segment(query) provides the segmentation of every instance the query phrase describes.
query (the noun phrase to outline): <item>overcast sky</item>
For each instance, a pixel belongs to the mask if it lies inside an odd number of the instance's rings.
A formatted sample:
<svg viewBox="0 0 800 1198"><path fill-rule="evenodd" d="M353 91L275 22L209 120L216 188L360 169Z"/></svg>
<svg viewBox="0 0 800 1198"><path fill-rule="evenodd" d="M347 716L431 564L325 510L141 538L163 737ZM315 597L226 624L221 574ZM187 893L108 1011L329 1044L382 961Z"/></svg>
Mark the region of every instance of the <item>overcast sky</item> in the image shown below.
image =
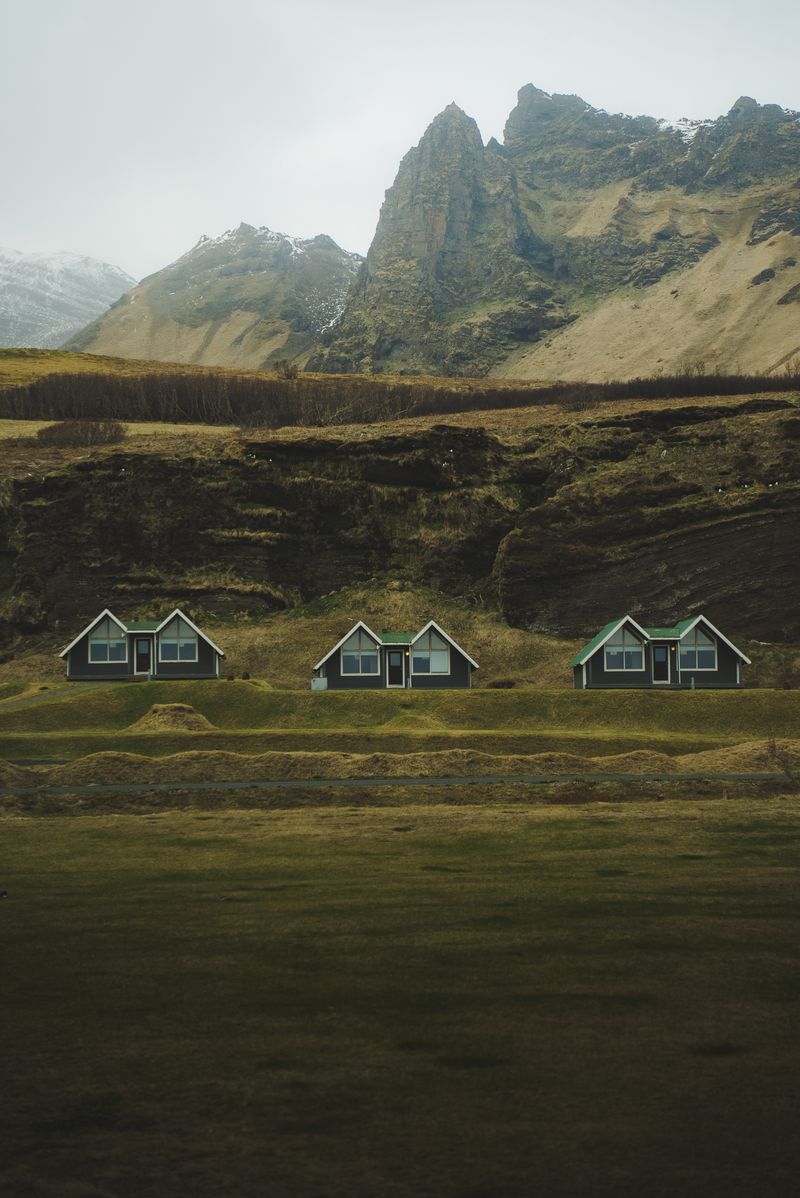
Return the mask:
<svg viewBox="0 0 800 1198"><path fill-rule="evenodd" d="M800 110L800 4L795 0L677 0L662 4L624 0L394 0L0 0L0 245L28 252L68 250L108 260L140 278L183 254L204 233L214 236L243 221L304 237L326 232L347 249L367 252L385 190L391 185L400 159L451 99L476 118L484 138L499 137L519 88L529 81L550 92L576 92L598 108L668 117L717 117L742 94Z"/></svg>

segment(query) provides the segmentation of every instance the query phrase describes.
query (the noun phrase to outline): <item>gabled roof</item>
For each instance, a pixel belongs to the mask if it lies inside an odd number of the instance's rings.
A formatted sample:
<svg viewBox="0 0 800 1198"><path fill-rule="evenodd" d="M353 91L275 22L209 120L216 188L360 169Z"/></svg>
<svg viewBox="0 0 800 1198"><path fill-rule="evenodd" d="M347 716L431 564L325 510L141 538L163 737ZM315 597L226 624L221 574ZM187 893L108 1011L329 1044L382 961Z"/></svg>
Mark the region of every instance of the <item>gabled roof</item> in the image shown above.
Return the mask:
<svg viewBox="0 0 800 1198"><path fill-rule="evenodd" d="M68 652L88 633L102 620L107 617L114 621L118 626L123 634L128 632L127 628L107 607L81 631L59 655L61 657L65 657Z"/></svg>
<svg viewBox="0 0 800 1198"><path fill-rule="evenodd" d="M701 621L721 640L726 644L747 664L751 664L750 660L703 615L684 618L671 627L642 628L632 617L627 615L608 624L588 643L570 663L570 668L581 666L627 621L648 641L659 640L681 640Z"/></svg>
<svg viewBox="0 0 800 1198"><path fill-rule="evenodd" d="M434 621L430 620L418 633L414 634L383 632L379 634L374 633L363 621L358 621L324 657L312 669L318 670L358 629L362 629L375 641L377 646L386 645L413 645L424 633L433 628L465 657L475 669L479 668L477 663Z"/></svg>
<svg viewBox="0 0 800 1198"><path fill-rule="evenodd" d="M224 652L180 609L176 607L155 629L156 633L160 632L169 622L177 616L184 621L217 652L223 657L225 657Z"/></svg>
<svg viewBox="0 0 800 1198"><path fill-rule="evenodd" d="M679 638L681 639L686 635L701 621L734 652L747 664L752 664L751 660L714 626L709 619L701 614L695 617L691 617L687 620L681 622L681 626L684 626Z"/></svg>
<svg viewBox="0 0 800 1198"><path fill-rule="evenodd" d="M362 629L375 641L376 645L380 645L382 642L381 637L376 634L362 621L358 621L340 640L313 668L315 670L320 668L357 630Z"/></svg>
<svg viewBox="0 0 800 1198"><path fill-rule="evenodd" d="M596 635L576 656L570 663L570 669L583 665L594 652L605 644L620 627L627 622L646 640L650 638L648 632L631 617L627 615L612 621L602 629Z"/></svg>
<svg viewBox="0 0 800 1198"><path fill-rule="evenodd" d="M174 609L166 619L160 622L154 620L146 621L131 621L126 624L114 615L107 607L93 620L83 630L58 656L63 657L104 618L108 617L115 622L123 634L146 632L157 633L170 621L177 615L182 619L219 654L225 658L224 652L178 608Z"/></svg>
<svg viewBox="0 0 800 1198"><path fill-rule="evenodd" d="M473 660L454 639L441 628L434 620L430 620L413 638L411 642L412 645L430 629L432 628L458 650L475 669L479 668L478 663Z"/></svg>

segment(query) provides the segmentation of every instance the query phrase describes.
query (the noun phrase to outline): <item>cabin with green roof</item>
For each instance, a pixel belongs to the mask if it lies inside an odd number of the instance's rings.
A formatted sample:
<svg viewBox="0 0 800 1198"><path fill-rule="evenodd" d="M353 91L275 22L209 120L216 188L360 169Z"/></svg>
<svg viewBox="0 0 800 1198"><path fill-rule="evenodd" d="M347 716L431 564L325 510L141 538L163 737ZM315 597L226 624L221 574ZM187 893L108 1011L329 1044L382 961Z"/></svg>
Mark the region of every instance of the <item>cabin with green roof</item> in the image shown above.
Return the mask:
<svg viewBox="0 0 800 1198"><path fill-rule="evenodd" d="M751 661L701 613L681 620L672 626L645 628L629 615L613 620L597 633L570 663L576 689L663 688L667 689L734 688L742 686L742 665Z"/></svg>
<svg viewBox="0 0 800 1198"><path fill-rule="evenodd" d="M61 653L60 657L66 659L68 680L208 679L220 677L220 662L225 656L222 650L177 607L163 620L139 620L123 622L108 609L104 609Z"/></svg>
<svg viewBox="0 0 800 1198"><path fill-rule="evenodd" d="M417 633L386 632L375 633L362 621L358 621L314 667L311 683L311 690L398 689L435 689L468 688L472 686L472 673L479 665L435 621L431 620Z"/></svg>

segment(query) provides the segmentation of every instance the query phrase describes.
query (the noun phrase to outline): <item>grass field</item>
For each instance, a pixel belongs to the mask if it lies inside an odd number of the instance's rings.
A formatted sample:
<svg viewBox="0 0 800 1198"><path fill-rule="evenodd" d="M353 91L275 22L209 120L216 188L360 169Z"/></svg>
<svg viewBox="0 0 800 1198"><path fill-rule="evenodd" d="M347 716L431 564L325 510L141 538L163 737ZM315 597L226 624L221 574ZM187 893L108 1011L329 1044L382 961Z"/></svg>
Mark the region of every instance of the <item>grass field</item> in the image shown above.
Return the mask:
<svg viewBox="0 0 800 1198"><path fill-rule="evenodd" d="M0 918L7 1036L3 1056L4 1145L0 1189L16 1198L186 1198L308 1198L529 1198L540 1193L557 1198L783 1198L794 1190L799 1165L796 949L800 916L796 882L800 841L795 798L553 807L358 808L3 820Z"/></svg>

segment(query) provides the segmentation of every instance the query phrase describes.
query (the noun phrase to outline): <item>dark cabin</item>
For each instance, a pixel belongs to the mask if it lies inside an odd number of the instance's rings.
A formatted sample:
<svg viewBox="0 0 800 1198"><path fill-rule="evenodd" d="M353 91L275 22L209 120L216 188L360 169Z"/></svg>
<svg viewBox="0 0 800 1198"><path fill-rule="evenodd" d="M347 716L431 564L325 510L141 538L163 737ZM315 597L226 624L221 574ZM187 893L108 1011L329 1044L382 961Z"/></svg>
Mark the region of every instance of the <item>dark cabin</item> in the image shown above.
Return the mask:
<svg viewBox="0 0 800 1198"><path fill-rule="evenodd" d="M737 688L742 685L742 665L751 661L702 614L682 620L672 627L644 628L628 615L607 624L571 662L575 689L653 688L678 689Z"/></svg>
<svg viewBox="0 0 800 1198"><path fill-rule="evenodd" d="M59 655L67 660L67 679L74 680L210 679L220 677L220 661L225 657L221 649L178 608L161 621L122 621L106 608Z"/></svg>
<svg viewBox="0 0 800 1198"><path fill-rule="evenodd" d="M315 665L311 685L312 690L401 689L423 689L468 688L472 686L472 673L479 666L447 633L431 620L417 633L373 633L361 620Z"/></svg>

